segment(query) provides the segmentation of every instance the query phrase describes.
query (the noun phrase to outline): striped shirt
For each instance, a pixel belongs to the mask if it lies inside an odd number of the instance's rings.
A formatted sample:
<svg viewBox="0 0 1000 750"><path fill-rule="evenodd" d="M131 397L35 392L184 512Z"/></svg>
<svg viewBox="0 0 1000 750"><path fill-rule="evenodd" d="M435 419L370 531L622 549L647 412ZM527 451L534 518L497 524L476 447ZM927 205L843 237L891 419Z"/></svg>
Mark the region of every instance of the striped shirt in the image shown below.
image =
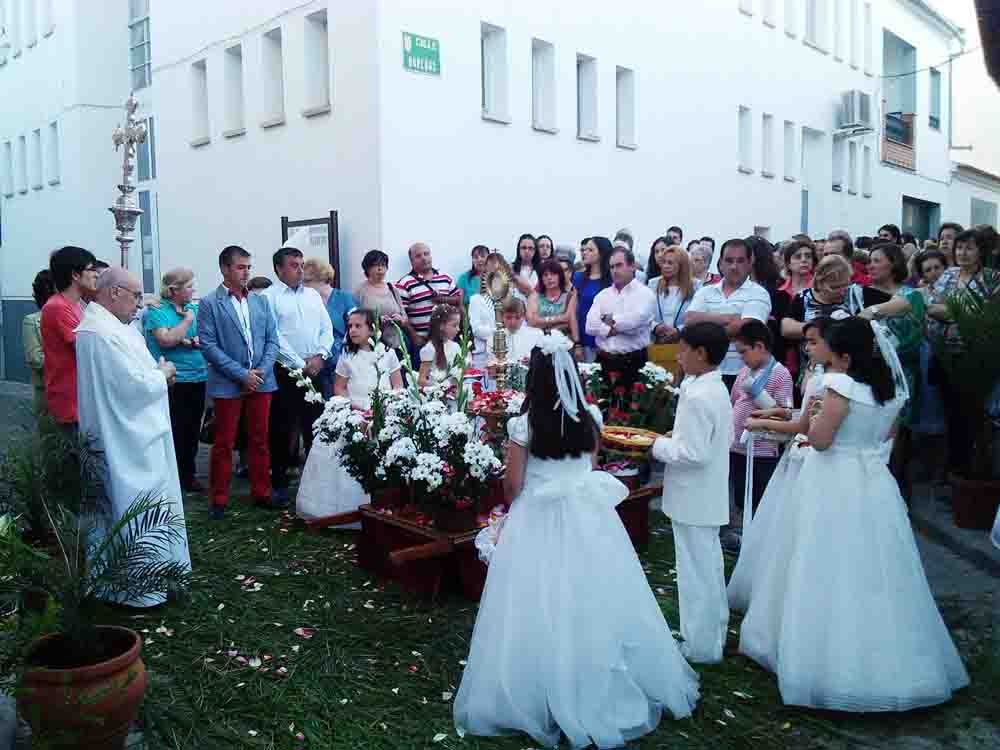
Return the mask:
<svg viewBox="0 0 1000 750"><path fill-rule="evenodd" d="M457 290L451 276L432 269L432 275L428 277L418 277L411 272L399 280L395 286L399 291L400 299L412 326L420 336L426 337L429 332L431 314L435 305L433 300L434 296L453 296Z"/></svg>
<svg viewBox="0 0 1000 750"><path fill-rule="evenodd" d="M744 366L739 372L731 392L731 397L734 432L734 440L730 448L730 452L745 454L747 448L740 441L746 421L752 412L758 408L748 394L742 389L742 383L752 375L748 367ZM788 406L792 404L793 381L788 369L779 362L776 362L763 389L774 399L778 406ZM778 453L778 442L759 437L754 440L754 455L762 457L776 457Z"/></svg>

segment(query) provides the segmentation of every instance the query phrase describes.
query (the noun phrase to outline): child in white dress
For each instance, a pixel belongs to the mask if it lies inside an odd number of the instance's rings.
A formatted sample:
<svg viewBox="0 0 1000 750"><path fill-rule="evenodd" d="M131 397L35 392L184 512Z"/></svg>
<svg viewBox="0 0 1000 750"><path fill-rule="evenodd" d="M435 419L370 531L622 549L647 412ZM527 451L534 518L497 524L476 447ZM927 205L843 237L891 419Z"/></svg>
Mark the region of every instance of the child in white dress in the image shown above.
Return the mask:
<svg viewBox="0 0 1000 750"><path fill-rule="evenodd" d="M455 702L454 717L458 734L499 735L521 730L546 747L555 745L563 733L573 747L615 748L656 728L664 709L677 718L689 716L698 699L698 677L681 656L615 508L629 491L611 475L593 470L599 439L600 412L587 406L567 337L557 332L545 337L532 354L524 413L510 421L505 486L513 502L489 562L488 575L471 642L470 652Z"/></svg>
<svg viewBox="0 0 1000 750"><path fill-rule="evenodd" d="M343 351L337 363L334 390L335 396L345 396L351 400L353 408L363 411L371 409L371 394L376 389L398 389L402 387L399 361L394 351L388 348L379 360L371 346L376 316L370 309L354 309L348 315L348 329ZM353 511L370 500L358 482L341 466L336 445L316 440L309 454L301 477L296 500L296 514L301 518L312 519ZM359 528L361 524L353 524L349 528Z"/></svg>
<svg viewBox="0 0 1000 750"><path fill-rule="evenodd" d="M462 316L459 308L448 304L442 304L434 308L431 315L428 342L420 349L420 366L417 384L422 388L429 385L436 385L446 382L452 375L452 368L455 362L455 357L461 353L461 346L455 341L461 326Z"/></svg>
<svg viewBox="0 0 1000 750"><path fill-rule="evenodd" d="M785 497L784 490L792 484L803 464L804 457L810 449L805 441L809 426L809 418L821 389L823 373L829 362L830 351L821 335L832 321L824 316L808 321L803 329L804 345L809 361L803 385L803 408L797 412L783 407L775 407L754 412L744 425L745 430L770 432L792 436L770 480L751 523L744 519L744 531L738 560L727 587L730 608L745 612L750 600L756 567L760 559L770 555L769 536L776 524L780 524L782 515L795 510L785 503L794 503L794 499Z"/></svg>
<svg viewBox="0 0 1000 750"><path fill-rule="evenodd" d="M821 410L811 420L808 436L811 446L797 475L783 491L782 511L768 533L768 553L756 562L749 605L741 627L740 651L776 674L784 703L853 712L903 711L948 701L954 691L968 684L968 675L938 611L924 573L903 500L885 461L883 444L906 400L906 383L891 343L880 332L878 349L873 325L857 317L830 324L824 336L830 351L830 366L824 378Z"/></svg>

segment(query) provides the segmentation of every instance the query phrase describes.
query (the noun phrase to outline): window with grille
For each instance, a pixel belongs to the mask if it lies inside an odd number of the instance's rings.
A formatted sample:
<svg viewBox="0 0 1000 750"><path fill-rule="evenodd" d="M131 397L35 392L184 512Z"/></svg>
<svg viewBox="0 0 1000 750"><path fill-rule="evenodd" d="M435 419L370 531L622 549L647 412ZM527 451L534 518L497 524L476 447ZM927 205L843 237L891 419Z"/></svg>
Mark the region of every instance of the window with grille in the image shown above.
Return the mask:
<svg viewBox="0 0 1000 750"><path fill-rule="evenodd" d="M132 88L138 90L149 86L151 82L151 64L150 41L149 12L149 0L130 0L130 64Z"/></svg>

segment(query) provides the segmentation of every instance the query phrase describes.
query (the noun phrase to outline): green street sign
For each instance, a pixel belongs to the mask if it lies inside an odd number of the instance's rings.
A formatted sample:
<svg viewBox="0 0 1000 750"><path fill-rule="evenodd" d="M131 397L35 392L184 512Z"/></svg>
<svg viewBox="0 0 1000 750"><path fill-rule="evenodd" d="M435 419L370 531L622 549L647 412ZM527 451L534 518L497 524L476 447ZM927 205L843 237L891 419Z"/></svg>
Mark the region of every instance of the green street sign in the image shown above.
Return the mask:
<svg viewBox="0 0 1000 750"><path fill-rule="evenodd" d="M438 40L414 34L403 32L403 65L406 70L434 75L440 75L440 46Z"/></svg>

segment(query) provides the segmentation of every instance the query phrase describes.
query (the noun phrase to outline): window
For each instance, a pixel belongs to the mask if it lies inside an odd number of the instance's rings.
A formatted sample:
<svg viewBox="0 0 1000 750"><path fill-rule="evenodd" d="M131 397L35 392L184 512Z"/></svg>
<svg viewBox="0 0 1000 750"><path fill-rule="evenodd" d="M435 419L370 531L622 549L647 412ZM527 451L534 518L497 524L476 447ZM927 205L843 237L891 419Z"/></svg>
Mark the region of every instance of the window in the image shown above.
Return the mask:
<svg viewBox="0 0 1000 750"><path fill-rule="evenodd" d="M14 184L14 168L13 147L11 141L4 142L3 151L3 193L5 197L12 197L15 191Z"/></svg>
<svg viewBox="0 0 1000 750"><path fill-rule="evenodd" d="M224 103L225 111L223 136L228 137L234 137L245 133L245 117L242 46L238 44L225 49L223 54L224 76Z"/></svg>
<svg viewBox="0 0 1000 750"><path fill-rule="evenodd" d="M35 0L23 0L24 4L23 10L24 42L27 47L34 47L37 41L37 16L35 4Z"/></svg>
<svg viewBox="0 0 1000 750"><path fill-rule="evenodd" d="M532 39L532 125L534 129L552 133L556 132L555 54L553 44L537 39Z"/></svg>
<svg viewBox="0 0 1000 750"><path fill-rule="evenodd" d="M846 149L846 139L833 136L832 141L832 188L836 191L842 191L844 182L844 171L847 147Z"/></svg>
<svg viewBox="0 0 1000 750"><path fill-rule="evenodd" d="M149 86L151 82L151 63L149 21L149 0L130 0L130 59L132 87L135 91Z"/></svg>
<svg viewBox="0 0 1000 750"><path fill-rule="evenodd" d="M505 29L484 23L481 26L481 105L483 118L505 123L509 121L507 54L507 35Z"/></svg>
<svg viewBox="0 0 1000 750"><path fill-rule="evenodd" d="M18 192L24 194L28 192L27 148L27 143L26 136L21 135L18 139L17 143L18 147L16 156L17 160L17 186Z"/></svg>
<svg viewBox="0 0 1000 750"><path fill-rule="evenodd" d="M798 163L796 156L797 152L796 143L796 135L797 131L794 123L790 121L784 121L784 180L791 182L795 181L797 172L796 168Z"/></svg>
<svg viewBox="0 0 1000 750"><path fill-rule="evenodd" d="M872 75L873 53L873 34L872 7L870 2L866 2L864 6L863 32L864 60L864 72L869 75Z"/></svg>
<svg viewBox="0 0 1000 750"><path fill-rule="evenodd" d="M868 198L872 197L872 151L871 147L866 145L864 148L864 156L862 168L863 169L862 182L862 187L863 195Z"/></svg>
<svg viewBox="0 0 1000 750"><path fill-rule="evenodd" d="M330 112L331 91L328 22L326 9L305 16L305 64L306 106L302 113L306 117Z"/></svg>
<svg viewBox="0 0 1000 750"><path fill-rule="evenodd" d="M936 130L940 130L941 126L941 112L942 82L941 73L938 69L930 68L930 104L929 123L930 127Z"/></svg>
<svg viewBox="0 0 1000 750"><path fill-rule="evenodd" d="M748 174L753 173L752 164L752 130L751 111L749 108L741 106L738 111L738 143L739 155L738 167L739 171Z"/></svg>
<svg viewBox="0 0 1000 750"><path fill-rule="evenodd" d="M805 0L805 27L804 40L808 43L824 50L826 41L826 29L828 18L826 0Z"/></svg>
<svg viewBox="0 0 1000 750"><path fill-rule="evenodd" d="M597 71L597 64L596 59L585 55L578 55L576 64L577 78L577 137L586 140L598 140Z"/></svg>
<svg viewBox="0 0 1000 750"><path fill-rule="evenodd" d="M21 55L22 51L21 0L8 0L9 5L8 10L9 35L12 52L12 56L16 58Z"/></svg>
<svg viewBox="0 0 1000 750"><path fill-rule="evenodd" d="M284 123L283 45L282 31L279 26L263 34L262 39L261 56L263 95L263 114L261 125L266 128Z"/></svg>
<svg viewBox="0 0 1000 750"><path fill-rule="evenodd" d="M6 6L6 0L0 0L0 67L7 62L8 50L10 42L9 26Z"/></svg>
<svg viewBox="0 0 1000 750"><path fill-rule="evenodd" d="M146 137L145 141L137 146L137 177L138 181L148 181L156 178L155 148L155 138L154 119L150 117L143 121L146 127Z"/></svg>
<svg viewBox="0 0 1000 750"><path fill-rule="evenodd" d="M773 154L774 150L773 140L774 140L773 124L774 120L773 115L764 113L762 117L761 140L762 138L762 150L761 173L763 177L770 178L774 176Z"/></svg>
<svg viewBox="0 0 1000 750"><path fill-rule="evenodd" d="M195 146L200 146L210 142L207 66L206 60L202 59L193 63L191 67L192 113L192 133L190 145Z"/></svg>
<svg viewBox="0 0 1000 750"><path fill-rule="evenodd" d="M738 0L738 7L740 12L748 15L752 15L753 10L752 5L752 0Z"/></svg>
<svg viewBox="0 0 1000 750"><path fill-rule="evenodd" d="M843 61L845 57L845 45L847 34L845 12L848 0L831 0L833 3L833 50L834 58L839 61Z"/></svg>
<svg viewBox="0 0 1000 750"><path fill-rule="evenodd" d="M998 225L998 208L997 203L978 199L973 197L971 200L971 219L970 226L974 226L982 224L993 226L995 229Z"/></svg>
<svg viewBox="0 0 1000 750"><path fill-rule="evenodd" d="M39 31L42 36L48 36L54 31L54 17L53 0L40 0L39 13Z"/></svg>
<svg viewBox="0 0 1000 750"><path fill-rule="evenodd" d="M784 0L784 7L785 31L787 35L794 38L798 33L798 19L797 8L799 0Z"/></svg>
<svg viewBox="0 0 1000 750"><path fill-rule="evenodd" d="M762 0L762 16L764 24L773 28L776 26L776 6L777 0Z"/></svg>
<svg viewBox="0 0 1000 750"><path fill-rule="evenodd" d="M43 188L42 159L42 147L41 130L37 129L32 132L31 142L30 165L30 182L32 189L38 190Z"/></svg>
<svg viewBox="0 0 1000 750"><path fill-rule="evenodd" d="M51 122L47 129L46 157L47 179L49 185L55 185L59 183L61 179L60 167L59 142L59 129L58 122Z"/></svg>
<svg viewBox="0 0 1000 750"><path fill-rule="evenodd" d="M849 7L848 11L849 15L849 53L850 65L854 68L858 68L860 55L859 50L860 45L859 22L860 22L859 13L858 0L849 0Z"/></svg>
<svg viewBox="0 0 1000 750"><path fill-rule="evenodd" d="M852 195L857 195L858 189L857 179L858 161L858 154L857 143L851 140L848 145L848 192Z"/></svg>
<svg viewBox="0 0 1000 750"><path fill-rule="evenodd" d="M621 67L616 67L616 145L625 148L635 148L637 144L636 139L636 107L635 74L633 70Z"/></svg>

